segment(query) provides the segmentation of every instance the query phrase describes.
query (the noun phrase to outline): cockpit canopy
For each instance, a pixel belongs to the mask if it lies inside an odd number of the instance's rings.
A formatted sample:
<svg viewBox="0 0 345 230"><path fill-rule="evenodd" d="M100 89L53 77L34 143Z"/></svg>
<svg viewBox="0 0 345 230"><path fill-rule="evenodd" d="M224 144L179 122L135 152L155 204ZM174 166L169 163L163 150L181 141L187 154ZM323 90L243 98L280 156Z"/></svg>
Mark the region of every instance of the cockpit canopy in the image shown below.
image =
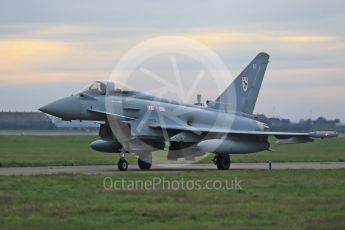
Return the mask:
<svg viewBox="0 0 345 230"><path fill-rule="evenodd" d="M125 86L121 83L117 82L105 81L96 81L76 93L78 95L82 94L93 95L112 95L125 93L134 92L130 90Z"/></svg>

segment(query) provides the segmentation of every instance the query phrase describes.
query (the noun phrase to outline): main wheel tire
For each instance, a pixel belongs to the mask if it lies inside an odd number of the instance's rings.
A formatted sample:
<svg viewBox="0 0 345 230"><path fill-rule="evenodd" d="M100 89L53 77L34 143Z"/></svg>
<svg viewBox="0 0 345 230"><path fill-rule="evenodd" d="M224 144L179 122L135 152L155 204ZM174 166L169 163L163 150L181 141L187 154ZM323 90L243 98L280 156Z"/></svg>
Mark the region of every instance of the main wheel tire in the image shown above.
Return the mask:
<svg viewBox="0 0 345 230"><path fill-rule="evenodd" d="M141 170L149 170L151 168L152 164L152 163L142 160L139 158L138 159L138 165Z"/></svg>
<svg viewBox="0 0 345 230"><path fill-rule="evenodd" d="M231 162L230 157L229 155L218 155L216 161L217 168L220 170L228 170L230 167Z"/></svg>
<svg viewBox="0 0 345 230"><path fill-rule="evenodd" d="M119 171L127 171L128 167L128 162L124 159L120 159L118 162L118 167Z"/></svg>

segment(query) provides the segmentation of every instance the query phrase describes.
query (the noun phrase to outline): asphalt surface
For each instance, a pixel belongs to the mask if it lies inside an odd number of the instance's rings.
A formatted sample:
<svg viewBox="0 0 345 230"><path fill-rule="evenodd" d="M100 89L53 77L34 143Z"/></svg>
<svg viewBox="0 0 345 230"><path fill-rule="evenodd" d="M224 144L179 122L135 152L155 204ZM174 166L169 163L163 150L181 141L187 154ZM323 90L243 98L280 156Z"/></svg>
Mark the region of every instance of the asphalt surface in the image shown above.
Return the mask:
<svg viewBox="0 0 345 230"><path fill-rule="evenodd" d="M6 167L0 168L0 175L33 175L48 174L71 173L94 174L102 173L102 174L118 172L119 174L124 172L119 172L116 165L89 165L87 166L62 166L40 167ZM272 163L272 170L289 169L338 169L342 168L345 169L345 162L286 162L282 163ZM205 171L203 170L212 171L217 171L216 166L212 164L164 164L162 165L153 165L150 171L174 172L185 171ZM268 170L268 163L232 163L229 172L232 170L253 170L264 169ZM128 171L141 171L137 165L129 165Z"/></svg>

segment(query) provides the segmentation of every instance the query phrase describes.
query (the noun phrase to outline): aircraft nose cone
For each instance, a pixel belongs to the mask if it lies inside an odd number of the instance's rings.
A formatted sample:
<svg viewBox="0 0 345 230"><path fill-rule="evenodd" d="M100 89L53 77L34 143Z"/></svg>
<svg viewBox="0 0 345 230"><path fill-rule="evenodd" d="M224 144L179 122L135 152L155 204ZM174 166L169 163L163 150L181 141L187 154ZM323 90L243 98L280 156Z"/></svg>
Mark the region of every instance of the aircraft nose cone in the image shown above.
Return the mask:
<svg viewBox="0 0 345 230"><path fill-rule="evenodd" d="M54 116L59 117L65 120L76 120L80 118L81 108L80 99L74 96L69 97L63 98L48 104L38 109L43 112Z"/></svg>

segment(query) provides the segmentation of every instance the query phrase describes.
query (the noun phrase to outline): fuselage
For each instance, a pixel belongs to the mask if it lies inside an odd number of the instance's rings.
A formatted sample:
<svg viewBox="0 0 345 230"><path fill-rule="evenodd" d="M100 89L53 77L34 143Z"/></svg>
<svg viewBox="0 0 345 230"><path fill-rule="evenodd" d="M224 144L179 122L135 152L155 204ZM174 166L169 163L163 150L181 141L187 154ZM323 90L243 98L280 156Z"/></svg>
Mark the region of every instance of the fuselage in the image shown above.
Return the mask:
<svg viewBox="0 0 345 230"><path fill-rule="evenodd" d="M253 119L251 116L219 111L210 108L182 103L175 101L134 92L128 92L114 95L97 95L79 94L70 96L51 103L41 108L42 111L61 118L65 120L77 120L108 121L108 115L94 112L92 111L105 111L110 114L116 114L132 118L139 121L142 127L141 129L133 129L132 136L139 137L152 136L153 133L144 128L153 126L158 123L163 124L167 126L182 125L200 127L207 129L211 131L226 127L230 130L263 131L268 127L266 125ZM155 131L155 136L163 138L163 134L157 134Z"/></svg>

